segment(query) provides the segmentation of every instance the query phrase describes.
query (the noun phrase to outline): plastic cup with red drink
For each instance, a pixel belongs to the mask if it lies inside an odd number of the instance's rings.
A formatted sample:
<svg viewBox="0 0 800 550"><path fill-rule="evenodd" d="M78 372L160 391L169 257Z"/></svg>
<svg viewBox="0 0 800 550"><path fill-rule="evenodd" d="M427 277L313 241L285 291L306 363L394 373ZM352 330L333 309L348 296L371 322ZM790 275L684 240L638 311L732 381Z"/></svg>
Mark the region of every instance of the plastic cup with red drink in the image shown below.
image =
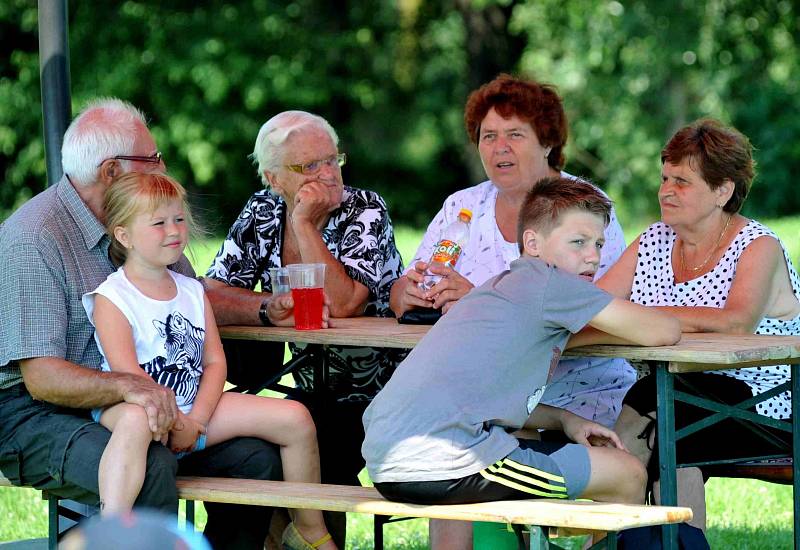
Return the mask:
<svg viewBox="0 0 800 550"><path fill-rule="evenodd" d="M294 303L294 310L295 330L314 330L322 328L322 317L324 298L324 286L325 264L320 263L312 264L294 264L287 266L289 277L289 283Z"/></svg>

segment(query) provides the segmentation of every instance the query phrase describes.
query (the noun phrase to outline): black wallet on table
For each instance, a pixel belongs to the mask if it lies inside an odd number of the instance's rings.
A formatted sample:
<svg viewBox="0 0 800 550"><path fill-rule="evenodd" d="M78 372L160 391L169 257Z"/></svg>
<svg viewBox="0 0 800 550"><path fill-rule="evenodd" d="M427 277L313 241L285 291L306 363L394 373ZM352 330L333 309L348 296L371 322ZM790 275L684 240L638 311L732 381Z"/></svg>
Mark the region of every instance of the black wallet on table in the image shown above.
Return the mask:
<svg viewBox="0 0 800 550"><path fill-rule="evenodd" d="M398 323L405 324L410 324L433 325L442 315L441 309L421 308L413 309L407 311L398 319Z"/></svg>

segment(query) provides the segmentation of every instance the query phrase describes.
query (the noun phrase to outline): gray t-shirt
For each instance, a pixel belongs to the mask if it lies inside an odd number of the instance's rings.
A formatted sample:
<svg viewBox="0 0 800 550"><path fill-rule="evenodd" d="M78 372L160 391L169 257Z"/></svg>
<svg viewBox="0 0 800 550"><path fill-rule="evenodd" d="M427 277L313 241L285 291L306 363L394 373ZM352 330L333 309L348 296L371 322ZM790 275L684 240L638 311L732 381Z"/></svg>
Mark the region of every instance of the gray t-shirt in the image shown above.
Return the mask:
<svg viewBox="0 0 800 550"><path fill-rule="evenodd" d="M523 257L511 263L510 268L467 294L444 315L401 364L386 386L375 398L364 414L365 439L362 450L371 479L376 482L429 481L459 478L474 474L509 454L519 443L504 429L521 427L538 402L570 334L579 330L611 301L612 297L592 284L534 258Z"/></svg>

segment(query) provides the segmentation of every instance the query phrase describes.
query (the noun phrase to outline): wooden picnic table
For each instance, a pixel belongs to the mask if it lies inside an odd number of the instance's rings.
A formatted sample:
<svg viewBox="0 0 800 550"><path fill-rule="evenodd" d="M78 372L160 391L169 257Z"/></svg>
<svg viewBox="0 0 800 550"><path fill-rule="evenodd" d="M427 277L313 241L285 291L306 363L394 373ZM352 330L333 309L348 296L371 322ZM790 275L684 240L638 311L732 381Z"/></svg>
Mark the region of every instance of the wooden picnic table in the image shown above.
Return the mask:
<svg viewBox="0 0 800 550"><path fill-rule="evenodd" d="M610 345L598 345L572 349L565 352L566 356L620 357L629 360L646 362L656 374L657 390L659 463L661 483L661 505L677 505L677 493L675 441L698 427L689 425L676 434L674 418L674 400L686 401L692 397L674 391L674 376L684 373L770 365L791 364L791 379L781 391L792 389L792 448L789 453L793 458L794 544L796 550L800 550L800 464L797 459L800 455L800 342L800 336L732 335L709 333L684 334L680 342L672 346L649 347ZM413 348L427 333L429 326L398 324L394 318L362 318L332 319L330 328L313 331L299 331L292 328L228 326L220 329L223 338L265 341L280 341L322 345L349 345L375 347ZM742 410L754 404L751 399L737 407L713 403L708 400L693 402L714 412L716 421L732 417L783 429L776 420ZM663 529L665 549L677 549L677 526L667 524Z"/></svg>

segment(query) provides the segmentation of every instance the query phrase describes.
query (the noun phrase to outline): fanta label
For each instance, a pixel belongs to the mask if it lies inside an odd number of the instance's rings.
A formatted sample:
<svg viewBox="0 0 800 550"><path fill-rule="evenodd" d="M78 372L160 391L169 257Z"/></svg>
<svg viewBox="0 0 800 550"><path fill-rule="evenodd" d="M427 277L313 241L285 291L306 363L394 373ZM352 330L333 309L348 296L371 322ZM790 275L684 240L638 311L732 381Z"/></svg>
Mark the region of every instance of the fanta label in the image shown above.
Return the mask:
<svg viewBox="0 0 800 550"><path fill-rule="evenodd" d="M441 239L437 244L432 255L432 262L437 262L447 266L453 269L461 253L461 247L457 242L445 239Z"/></svg>

